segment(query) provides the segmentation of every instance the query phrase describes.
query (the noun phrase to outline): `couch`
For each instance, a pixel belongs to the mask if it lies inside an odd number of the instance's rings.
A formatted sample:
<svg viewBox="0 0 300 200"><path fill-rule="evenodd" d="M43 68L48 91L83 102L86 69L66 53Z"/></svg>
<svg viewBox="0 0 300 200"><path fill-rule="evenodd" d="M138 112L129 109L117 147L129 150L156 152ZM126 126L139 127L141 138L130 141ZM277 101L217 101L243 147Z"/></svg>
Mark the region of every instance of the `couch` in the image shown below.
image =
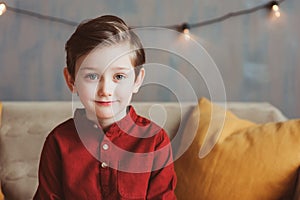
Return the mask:
<svg viewBox="0 0 300 200"><path fill-rule="evenodd" d="M37 175L40 152L47 134L59 123L72 116L73 109L74 105L70 102L56 102L52 101L28 102L11 102L7 101L2 103L2 110L0 117L1 128L0 131L0 182L2 192L7 200L27 200L32 199L38 183ZM228 130L242 130L236 126L243 126L248 129L253 130L253 126L263 129L265 124L275 124L280 126L275 129L279 130L282 124L286 124L287 118L275 107L268 103L262 102L229 102L225 109L222 104L212 103L208 99L203 99L198 102L194 103L189 102L180 104L172 102L133 102L133 104L139 114L143 115L153 120L165 128L172 140L181 130L183 138L187 132L186 127L190 128L197 124L198 129L205 130L206 126L210 121L206 122L206 115L210 119L215 118L210 114L214 112L226 111L225 121L222 126L225 132L218 135L221 141L231 141L235 138L229 138ZM212 182L215 177L219 179L221 176L212 170L210 166L214 165L218 158L214 157L210 158L210 153L206 152L206 157L200 161L209 160L205 163L201 163L201 173L200 180L193 180L193 174L186 178L184 173L189 173L183 168L189 168L195 163L193 159L200 159L197 156L191 159L189 154L196 152L188 147L187 154L183 153L175 162L175 168L178 172L178 199L194 199L199 197L193 196L187 188L195 191L191 193L197 193L197 184L208 183L219 187L217 184ZM297 171L294 166L288 169L291 173L287 174L290 182L286 182L288 190L283 190L281 194L291 193L296 194ZM232 177L232 179L224 181L228 186L232 181L234 185L228 193L233 194L240 192L237 181L237 177ZM213 195L215 187L205 188L205 186L201 192L206 195L203 199L217 199ZM240 166L239 159L241 158L237 155L225 160L231 163L235 161L236 165ZM203 120L204 125L190 118L200 111L200 121ZM212 155L223 146L217 141L218 144L210 150ZM255 182L247 178L241 181L251 182ZM260 179L265 179L265 174L260 174ZM195 146L194 142L188 144L193 147ZM246 196L242 199L254 199ZM293 133L298 131L293 127ZM252 149L248 144L247 150ZM208 180L207 174L212 175ZM194 167L187 171L194 171ZM222 199L229 199L225 195ZM227 134L227 139L222 137ZM206 165L210 167L202 169ZM199 136L197 132L195 139ZM270 157L277 156L269 154ZM241 198L237 195L235 199ZM228 128L229 125L234 128ZM197 170L192 173L198 173ZM233 170L235 166L231 166Z"/></svg>

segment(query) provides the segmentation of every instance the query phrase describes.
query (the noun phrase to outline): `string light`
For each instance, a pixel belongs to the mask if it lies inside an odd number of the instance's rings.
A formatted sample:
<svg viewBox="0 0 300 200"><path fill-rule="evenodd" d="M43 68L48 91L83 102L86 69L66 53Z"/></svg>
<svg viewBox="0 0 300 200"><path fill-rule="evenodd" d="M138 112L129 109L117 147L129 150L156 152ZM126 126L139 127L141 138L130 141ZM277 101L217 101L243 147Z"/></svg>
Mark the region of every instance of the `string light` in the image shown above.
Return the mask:
<svg viewBox="0 0 300 200"><path fill-rule="evenodd" d="M187 23L183 23L182 26L181 26L179 31L183 33L186 40L189 40L190 38L190 25Z"/></svg>
<svg viewBox="0 0 300 200"><path fill-rule="evenodd" d="M278 19L281 15L279 7L279 3L276 1L272 1L270 4L271 8L274 13L274 14Z"/></svg>
<svg viewBox="0 0 300 200"><path fill-rule="evenodd" d="M6 4L4 2L0 2L0 16L5 13L6 9Z"/></svg>
<svg viewBox="0 0 300 200"><path fill-rule="evenodd" d="M191 38L190 37L190 29L191 29L208 25L226 20L230 18L238 16L252 13L262 9L271 9L274 14L276 17L280 17L281 13L280 14L279 4L286 0L274 0L264 4L248 9L246 9L234 12L231 12L225 15L208 20L192 24L190 23L184 23L181 25L175 24L177 25L161 26L132 26L129 28L136 28L151 27L164 28L173 29L184 33L187 39ZM41 19L50 21L60 23L71 26L77 26L79 23L56 17L49 16L23 9L10 7L11 6L6 6L4 2L0 3L0 15L2 15L6 10L25 15L38 18ZM186 27L183 26L188 26Z"/></svg>

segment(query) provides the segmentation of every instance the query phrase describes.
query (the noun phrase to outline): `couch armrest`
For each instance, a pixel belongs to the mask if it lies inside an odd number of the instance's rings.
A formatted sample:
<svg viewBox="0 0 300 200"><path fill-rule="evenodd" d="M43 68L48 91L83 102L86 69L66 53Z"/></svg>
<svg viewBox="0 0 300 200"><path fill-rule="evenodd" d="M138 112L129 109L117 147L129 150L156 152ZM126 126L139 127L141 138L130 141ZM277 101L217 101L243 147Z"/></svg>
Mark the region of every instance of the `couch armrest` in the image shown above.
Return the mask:
<svg viewBox="0 0 300 200"><path fill-rule="evenodd" d="M261 103L253 102L246 102L248 103L242 102L231 102L227 104L227 108L237 115L240 118L249 120L256 123L263 124L261 123L275 122L286 121L288 118L282 114L282 112L277 108L271 104L267 102L259 102Z"/></svg>

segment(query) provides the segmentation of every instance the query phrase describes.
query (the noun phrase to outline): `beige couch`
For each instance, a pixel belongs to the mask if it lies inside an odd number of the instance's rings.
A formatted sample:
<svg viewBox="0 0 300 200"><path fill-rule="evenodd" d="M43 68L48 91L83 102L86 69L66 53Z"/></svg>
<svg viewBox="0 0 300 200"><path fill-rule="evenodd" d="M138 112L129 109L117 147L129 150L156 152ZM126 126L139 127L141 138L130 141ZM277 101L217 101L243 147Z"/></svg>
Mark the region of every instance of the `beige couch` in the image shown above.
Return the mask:
<svg viewBox="0 0 300 200"><path fill-rule="evenodd" d="M1 189L7 200L31 200L38 184L37 176L39 157L45 138L49 131L59 123L72 116L72 103L68 102L2 102L2 114L0 134L0 177ZM174 103L152 103L154 102L143 103L135 102L133 104L138 113L152 119L165 128L172 139L180 126L184 126L186 120L196 105L192 103L185 103L181 105ZM233 111L238 117L261 123L281 121L287 120L278 109L267 103L245 103L231 102L227 104L229 110Z"/></svg>

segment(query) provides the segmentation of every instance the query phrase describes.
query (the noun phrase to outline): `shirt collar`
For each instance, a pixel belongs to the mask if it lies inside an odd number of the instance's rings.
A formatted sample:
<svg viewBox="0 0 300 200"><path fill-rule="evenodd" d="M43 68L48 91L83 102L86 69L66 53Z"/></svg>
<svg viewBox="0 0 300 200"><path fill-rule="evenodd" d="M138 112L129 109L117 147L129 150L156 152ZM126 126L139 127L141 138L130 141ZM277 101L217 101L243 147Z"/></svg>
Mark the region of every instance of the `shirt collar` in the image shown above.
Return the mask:
<svg viewBox="0 0 300 200"><path fill-rule="evenodd" d="M117 134L119 135L123 133L128 133L136 123L139 123L138 116L135 111L133 107L129 104L127 111L128 109L126 116L120 120L116 122L115 122L109 127L105 133L108 137L109 136L113 134ZM84 131L84 133L90 132L94 132L96 130L100 133L104 133L100 125L92 121L87 118L85 109L76 109L74 115L74 120L77 131Z"/></svg>

